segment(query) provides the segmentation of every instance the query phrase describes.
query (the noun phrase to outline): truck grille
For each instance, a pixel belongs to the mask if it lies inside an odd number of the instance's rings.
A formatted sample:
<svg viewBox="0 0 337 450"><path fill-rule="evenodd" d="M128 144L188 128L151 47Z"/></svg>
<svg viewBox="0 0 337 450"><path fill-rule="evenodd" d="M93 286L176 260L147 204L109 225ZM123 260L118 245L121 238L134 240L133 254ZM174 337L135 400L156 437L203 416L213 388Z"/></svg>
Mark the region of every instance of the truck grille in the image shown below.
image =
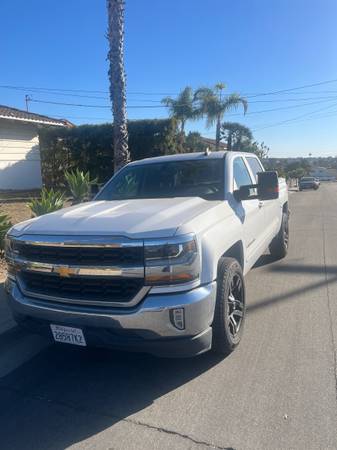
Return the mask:
<svg viewBox="0 0 337 450"><path fill-rule="evenodd" d="M60 264L79 265L97 265L106 266L110 265L125 266L144 266L144 258L143 247L75 247L53 246L33 245L16 242L15 247L20 257L32 261Z"/></svg>
<svg viewBox="0 0 337 450"><path fill-rule="evenodd" d="M94 303L105 302L121 302L126 303L131 301L143 286L143 279L139 278L103 277L86 277L78 276L66 278L61 277L55 274L38 273L26 271L22 271L19 279L23 281L25 291L32 294L37 294L50 297L56 297L62 299L66 299L70 304L72 300L96 301Z"/></svg>
<svg viewBox="0 0 337 450"><path fill-rule="evenodd" d="M150 288L144 286L144 249L142 241L135 241L125 238L118 238L80 237L74 242L69 240L68 236L52 237L46 237L42 236L40 242L36 236L34 240L25 238L13 240L14 259L13 263L17 265L17 276L20 288L26 296L47 301L107 307L130 307L139 303ZM46 242L42 239L51 239Z"/></svg>

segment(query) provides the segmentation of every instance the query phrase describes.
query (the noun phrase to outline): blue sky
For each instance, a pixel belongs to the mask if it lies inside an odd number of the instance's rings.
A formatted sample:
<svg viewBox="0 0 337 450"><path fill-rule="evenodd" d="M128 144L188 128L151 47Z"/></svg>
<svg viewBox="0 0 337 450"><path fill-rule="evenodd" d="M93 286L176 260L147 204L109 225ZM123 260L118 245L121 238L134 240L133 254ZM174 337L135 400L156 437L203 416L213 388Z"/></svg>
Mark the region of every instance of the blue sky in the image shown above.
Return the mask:
<svg viewBox="0 0 337 450"><path fill-rule="evenodd" d="M228 85L228 92L239 92L247 96L250 102L249 114L228 115L227 120L242 122L253 129L255 138L271 147L270 156L327 155L337 155L337 81L278 94L255 97L251 95L275 91L337 79L336 0L126 0L126 22L125 59L127 78L129 118L166 117L168 112L163 108L130 108L134 106L159 106L164 93L174 94L187 85L196 88L222 81ZM105 0L60 0L56 1L36 0L2 0L0 6L0 86L49 88L61 91L32 91L0 88L0 103L23 109L25 93L30 95L33 100L108 106L107 92L108 88L107 72L106 7ZM80 107L31 102L30 111L68 118L75 123L98 123L111 120L110 109L97 107ZM188 124L188 129L201 131L205 136L213 137L213 130L205 128L204 120ZM64 90L101 91L97 92L77 92L81 97L70 96L73 92Z"/></svg>

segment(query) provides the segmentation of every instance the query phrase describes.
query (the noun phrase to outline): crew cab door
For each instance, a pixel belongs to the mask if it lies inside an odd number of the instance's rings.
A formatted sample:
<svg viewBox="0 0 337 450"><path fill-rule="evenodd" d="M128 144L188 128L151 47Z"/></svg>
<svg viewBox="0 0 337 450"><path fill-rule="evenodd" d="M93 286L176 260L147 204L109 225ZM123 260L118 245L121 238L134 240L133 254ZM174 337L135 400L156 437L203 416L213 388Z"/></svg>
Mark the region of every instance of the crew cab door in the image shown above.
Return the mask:
<svg viewBox="0 0 337 450"><path fill-rule="evenodd" d="M272 199L274 200L266 200L260 201L260 207L263 212L264 220L264 237L265 241L264 246L267 247L272 239L278 232L281 224L280 220L282 216L281 213L281 207L279 201ZM254 181L252 182L257 184L257 173L264 170L258 158L253 156L248 156L244 159L246 159L249 168Z"/></svg>
<svg viewBox="0 0 337 450"><path fill-rule="evenodd" d="M261 202L257 199L251 199L238 201L233 197L233 206L236 214L242 223L243 229L243 235L245 246L245 263L249 266L254 264L264 249L262 249L264 237L264 214L261 206ZM242 156L236 156L233 160L233 192L242 186L256 184L250 173L245 160Z"/></svg>

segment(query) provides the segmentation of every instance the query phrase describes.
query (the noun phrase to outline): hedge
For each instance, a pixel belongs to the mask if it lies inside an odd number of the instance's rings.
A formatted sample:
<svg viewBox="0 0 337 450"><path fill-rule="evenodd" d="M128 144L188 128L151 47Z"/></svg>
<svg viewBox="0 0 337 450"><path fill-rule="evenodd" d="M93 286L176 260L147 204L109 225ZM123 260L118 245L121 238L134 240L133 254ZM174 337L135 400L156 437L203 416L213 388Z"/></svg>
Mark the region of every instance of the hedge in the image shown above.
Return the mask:
<svg viewBox="0 0 337 450"><path fill-rule="evenodd" d="M67 129L46 128L39 131L42 175L44 186L48 188L58 188L65 185L64 172L78 168L84 171L89 171L92 178L97 178L99 183L104 183L113 175L113 124L103 124L101 125L84 125ZM182 135L178 132L176 121L172 119L159 119L155 120L145 120L129 121L128 125L131 160L136 160L148 157L176 153L180 153L184 151Z"/></svg>

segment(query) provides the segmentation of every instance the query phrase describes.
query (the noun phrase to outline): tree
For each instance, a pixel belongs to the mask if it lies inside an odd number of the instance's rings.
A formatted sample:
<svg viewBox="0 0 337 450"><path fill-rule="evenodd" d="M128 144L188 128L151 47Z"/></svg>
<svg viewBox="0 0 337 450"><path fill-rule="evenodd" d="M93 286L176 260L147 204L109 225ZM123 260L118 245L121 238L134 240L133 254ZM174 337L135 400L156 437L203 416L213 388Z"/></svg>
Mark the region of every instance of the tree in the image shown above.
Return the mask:
<svg viewBox="0 0 337 450"><path fill-rule="evenodd" d="M219 147L221 135L220 131L221 127L221 122L226 112L237 108L241 105L243 108L245 114L248 107L248 101L237 93L230 94L226 96L222 96L222 92L225 88L225 84L219 83L212 89L207 87L201 87L195 92L194 99L198 103L197 114L201 117L206 116L207 120L207 126L209 127L216 124L216 150L219 150Z"/></svg>
<svg viewBox="0 0 337 450"><path fill-rule="evenodd" d="M114 149L114 167L115 171L119 170L122 166L129 162L130 158L128 147L128 134L127 125L126 102L126 84L124 66L124 20L125 0L107 0L108 22L108 30L109 52L108 51L109 67L110 97L112 104L112 110L114 122L114 133L113 137Z"/></svg>
<svg viewBox="0 0 337 450"><path fill-rule="evenodd" d="M233 122L225 122L221 125L220 138L225 142L227 146L227 150L232 151L238 151L242 150L241 146L245 143L250 143L253 138L253 134L249 128L239 123Z"/></svg>
<svg viewBox="0 0 337 450"><path fill-rule="evenodd" d="M187 86L180 93L176 99L172 99L171 97L166 97L162 99L162 103L169 108L171 116L179 122L181 126L181 133L184 133L186 121L195 118L196 114L195 114L193 90Z"/></svg>
<svg viewBox="0 0 337 450"><path fill-rule="evenodd" d="M206 142L203 139L200 133L198 132L190 132L186 137L184 144L184 149L185 147L186 152L205 152L208 146Z"/></svg>

